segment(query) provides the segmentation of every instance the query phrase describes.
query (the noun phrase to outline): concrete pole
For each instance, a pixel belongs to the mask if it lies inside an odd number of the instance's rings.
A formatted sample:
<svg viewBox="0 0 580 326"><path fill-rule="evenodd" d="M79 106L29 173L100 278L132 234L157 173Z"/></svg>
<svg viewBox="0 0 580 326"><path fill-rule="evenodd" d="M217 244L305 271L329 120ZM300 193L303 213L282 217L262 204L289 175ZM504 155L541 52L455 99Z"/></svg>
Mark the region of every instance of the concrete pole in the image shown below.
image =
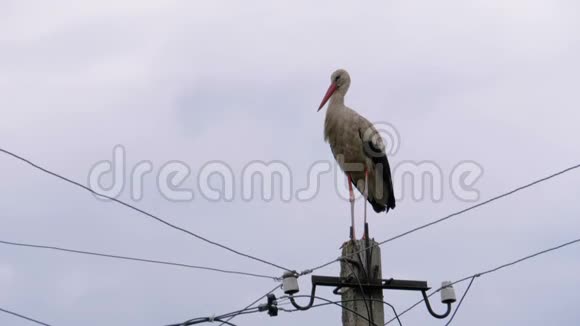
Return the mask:
<svg viewBox="0 0 580 326"><path fill-rule="evenodd" d="M341 278L349 279L353 282L358 283L359 279L362 283L377 281L382 279L380 248L374 240L356 240L347 242L342 249L342 256L349 259L341 261ZM383 294L382 289L370 290L361 291L361 288L342 288L342 305L369 319L372 323L346 309L342 309L342 318L343 326L355 326L384 325L384 317ZM370 246L372 246L371 250L366 250L355 255L352 254Z"/></svg>

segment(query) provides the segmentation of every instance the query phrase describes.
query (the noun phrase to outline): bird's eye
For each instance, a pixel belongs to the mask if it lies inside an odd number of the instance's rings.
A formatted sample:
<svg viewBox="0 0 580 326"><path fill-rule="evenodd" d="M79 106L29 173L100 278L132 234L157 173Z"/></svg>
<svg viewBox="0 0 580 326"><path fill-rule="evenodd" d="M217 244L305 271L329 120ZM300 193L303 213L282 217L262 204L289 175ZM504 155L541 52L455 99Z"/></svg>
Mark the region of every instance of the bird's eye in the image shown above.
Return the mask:
<svg viewBox="0 0 580 326"><path fill-rule="evenodd" d="M339 80L340 79L340 75L336 76L334 80L335 80L335 82Z"/></svg>

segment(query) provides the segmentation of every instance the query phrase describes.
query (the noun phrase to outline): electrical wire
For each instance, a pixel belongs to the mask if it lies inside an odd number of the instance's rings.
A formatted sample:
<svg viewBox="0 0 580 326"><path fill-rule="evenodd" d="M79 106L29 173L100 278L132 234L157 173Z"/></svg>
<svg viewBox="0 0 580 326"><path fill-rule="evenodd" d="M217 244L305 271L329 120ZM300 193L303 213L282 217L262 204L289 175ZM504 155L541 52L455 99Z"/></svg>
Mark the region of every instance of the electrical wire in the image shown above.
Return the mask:
<svg viewBox="0 0 580 326"><path fill-rule="evenodd" d="M276 286L265 294L260 297L245 307L242 311L245 310L249 309L257 303L268 296L270 294L277 290L277 289L281 287L281 285L278 285ZM225 321L230 321L239 315L241 314L234 314L234 315L230 317ZM223 323L218 326L222 326L225 322L221 322Z"/></svg>
<svg viewBox="0 0 580 326"><path fill-rule="evenodd" d="M453 282L447 286L456 284L478 277L496 272L500 270L520 263L533 258L537 256L545 254L552 251L558 250L576 243L580 243L580 238L574 240L563 243L554 247L548 248L532 254L523 257L513 261L482 272L473 274ZM425 301L422 299L400 313L399 317L403 315L412 310L419 305ZM435 294L442 290L442 288L437 288L439 289L435 290L427 296L429 298ZM384 325L387 325L396 319L393 318L385 323Z"/></svg>
<svg viewBox="0 0 580 326"><path fill-rule="evenodd" d="M222 323L219 325L235 325L230 321L234 318L240 315L256 313L261 312L260 307L251 307L263 299L276 290L282 286L277 284L277 286L244 308L240 310L235 311L218 316L210 317L200 317L191 319L181 323L166 325L169 326L187 326L207 322L212 322L217 321Z"/></svg>
<svg viewBox="0 0 580 326"><path fill-rule="evenodd" d="M186 322L181 324L167 325L170 326L187 326L199 324L209 322L209 323L218 322L232 326L236 326L236 325L230 322L222 320L222 318L220 317L213 317L215 318L207 317L203 317L201 318L197 318Z"/></svg>
<svg viewBox="0 0 580 326"><path fill-rule="evenodd" d="M390 307L395 317L393 318L398 321L399 325L400 326L402 326L402 323L400 319L399 320L399 315L393 305L385 301L377 299L370 298L369 301L382 303ZM360 301L363 299L347 299L349 300L344 300L336 301L334 302L343 303L355 301ZM320 304L314 305L311 307L318 307L326 305L328 305L331 303L322 303Z"/></svg>
<svg viewBox="0 0 580 326"><path fill-rule="evenodd" d="M210 318L206 317L200 317L192 319L186 321L182 323L177 324L165 325L168 326L180 326L187 325L187 324L191 325L191 323L198 322L198 321L203 322L207 321Z"/></svg>
<svg viewBox="0 0 580 326"><path fill-rule="evenodd" d="M237 311L222 315L219 317L222 319L234 316L249 314L252 314L260 311L259 307L253 307L255 308L246 309L245 311L243 310Z"/></svg>
<svg viewBox="0 0 580 326"><path fill-rule="evenodd" d="M319 297L320 300L326 301L323 303L315 304L310 308L316 308L331 305L339 305L344 308L342 304L350 302L363 301L363 299L355 299L341 300L333 301ZM379 302L384 304L390 307L393 311L396 320L398 320L399 325L402 326L402 324L399 318L399 315L393 305L385 301L380 300L371 298L368 299L368 301L375 302ZM288 309L280 308L281 311L288 312L296 312L301 310L295 308L293 309ZM305 295L294 295L294 297L309 297L311 296ZM286 303L278 304L278 306L290 304L287 301ZM278 300L280 301L287 299L283 297ZM357 314L359 317L364 318L364 316ZM377 323L372 323L375 325Z"/></svg>
<svg viewBox="0 0 580 326"><path fill-rule="evenodd" d="M214 319L215 321L222 322L222 326L224 324L232 326L236 326L236 325L226 320L225 322L224 320L217 318L219 319Z"/></svg>
<svg viewBox="0 0 580 326"><path fill-rule="evenodd" d="M373 319L374 319L368 304L367 301L365 293L361 282L360 279L352 267L350 261L346 260L346 264L345 264L349 269L351 273L355 278L359 287L367 313L367 316L369 316L369 325L375 324ZM361 262L361 269L362 267L362 258L361 260L359 255L359 259ZM368 280L368 276L367 274L367 278Z"/></svg>
<svg viewBox="0 0 580 326"><path fill-rule="evenodd" d="M493 202L513 194L520 191L531 187L576 169L580 168L580 164L576 164L562 170L513 189L484 201L443 217L431 222L420 226L405 232L383 241L361 249L350 254L351 256L364 251L372 247L379 246L403 237L423 229L445 221L451 218L462 214ZM339 261L340 257L338 258L313 268L305 270L298 275L306 275Z"/></svg>
<svg viewBox="0 0 580 326"><path fill-rule="evenodd" d="M318 296L315 295L314 298L320 300L324 301L329 305L335 305L341 307L341 308L350 312L368 322L371 323L376 326L376 324L371 322L370 319L351 309L342 305L342 301L334 301ZM311 295L293 295L294 298L311 298ZM298 309L290 310L284 309L281 311L290 312L301 311ZM317 305L314 305L310 307L313 307ZM323 305L319 305L317 306L321 306Z"/></svg>
<svg viewBox="0 0 580 326"><path fill-rule="evenodd" d="M6 313L20 318L37 324L40 325L47 326L51 326L51 325L37 320L30 317L25 316L21 314L1 308L0 307L0 311Z"/></svg>
<svg viewBox="0 0 580 326"><path fill-rule="evenodd" d="M42 167L25 158L1 148L0 151L29 165L43 172L79 187L96 195L110 200L147 216L174 229L185 233L198 239L236 254L286 271L292 271L287 268L245 253L238 251L227 246L211 240L173 224L161 218L120 200L97 192L88 187ZM484 201L431 222L415 228L373 245L368 248L382 245L444 221L518 192L573 170L580 168L580 163L560 171ZM275 277L257 274L223 270L198 266L113 255L95 253L62 248L47 246L33 245L3 241L0 242L4 244L56 250L84 254L113 258L146 262L210 270L221 272L276 279ZM455 311L447 325L451 322L475 278L487 274L495 272L548 252L552 251L580 242L580 238L557 246L544 250L489 270L466 277L451 284L456 284L471 279L470 283L460 301ZM221 324L234 325L228 321L241 314L250 313L241 311L234 314L227 320L221 320L222 317L210 318L206 320L187 324L176 324L179 325L190 325L213 320L223 322ZM0 311L22 318L41 325L50 326L50 325L16 313L0 308ZM341 257L311 269L304 270L300 275L305 275L339 261ZM371 323L369 319L331 300L316 296L317 299L336 305L348 310ZM400 322L399 317L406 313L425 300L421 300L400 314L395 313L396 317L384 324L386 325L396 319ZM247 309L266 296L266 294L258 300L251 304ZM441 288L431 293L428 298L441 290ZM302 296L298 295L294 297L310 297L306 295ZM359 252L369 249L363 248ZM280 286L276 286L270 293Z"/></svg>
<svg viewBox="0 0 580 326"><path fill-rule="evenodd" d="M398 322L399 326L402 326L402 323L399 317L399 315L396 310L394 306L394 305L391 304L385 301L383 301L383 303L389 306L392 310L395 317Z"/></svg>
<svg viewBox="0 0 580 326"><path fill-rule="evenodd" d="M460 308L463 301L472 285L474 281L477 276L473 276L469 284L463 294L461 298L452 315L449 320L446 324L445 326L446 326L450 325L454 318L456 314Z"/></svg>
<svg viewBox="0 0 580 326"><path fill-rule="evenodd" d="M276 281L280 279L277 277L259 274L245 272L230 270L226 270L217 268L187 264L156 260L123 256L111 254L92 252L73 249L69 249L60 247L32 244L22 243L0 240L0 244L32 248L52 250L64 252L103 257L125 260L158 264L195 269L211 271L230 274L234 274L259 278L265 278Z"/></svg>
<svg viewBox="0 0 580 326"><path fill-rule="evenodd" d="M27 159L7 150L0 148L0 152L4 153L33 167L36 169L60 179L85 190L95 195L108 199L128 208L138 212L151 218L169 227L187 234L212 245L216 246L243 257L253 260L287 271L292 271L289 269L279 265L254 256L249 254L244 253L217 242L213 241L186 229L171 223L155 215L130 204L113 197L102 194L82 184L47 169Z"/></svg>

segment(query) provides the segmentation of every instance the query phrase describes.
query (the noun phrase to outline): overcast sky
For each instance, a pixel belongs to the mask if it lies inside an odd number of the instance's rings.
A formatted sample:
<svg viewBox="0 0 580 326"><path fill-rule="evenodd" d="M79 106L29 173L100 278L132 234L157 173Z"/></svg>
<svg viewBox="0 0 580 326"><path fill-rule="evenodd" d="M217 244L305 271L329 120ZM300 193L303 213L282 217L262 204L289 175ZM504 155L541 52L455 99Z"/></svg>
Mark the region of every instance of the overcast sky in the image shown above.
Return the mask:
<svg viewBox="0 0 580 326"><path fill-rule="evenodd" d="M221 160L233 169L238 189L242 170L250 161L282 161L291 169L294 190L306 186L309 167L316 161L333 159L322 137L324 111L315 112L335 68L347 68L353 81L345 103L373 121L389 122L400 135L400 150L389 158L394 168L405 162L434 162L440 169L444 182L442 200L419 200L404 197L388 215L369 215L372 236L380 241L470 205L454 196L448 181L455 165L473 160L485 171L475 186L483 200L579 162L580 4L572 0L379 1L362 3L337 1L240 2L212 1L0 1L0 146L85 184L95 163L111 159L115 144L125 147L128 171L140 161L150 161L155 171L145 177L143 200L133 202L127 186L120 197L171 222L219 242L300 271L335 258L348 235L349 203L337 196L331 173L322 176L318 195L311 201L260 200L258 187L254 200L243 201L237 188L232 202L204 200L196 186L198 172L207 162ZM240 309L276 285L273 281L225 274L1 245L0 250L0 306L57 325L160 325ZM217 267L280 276L281 271L203 243L115 203L107 202L1 154L0 239ZM445 280L454 280L580 236L580 172L573 172L383 246L383 277L427 280L433 288ZM580 249L576 245L476 280L455 320L455 325L577 325L580 321ZM329 306L305 312L283 313L273 319L262 313L235 318L237 325L340 325L341 310ZM182 186L194 189L194 201L168 201L159 191L154 177L164 164L176 160L189 164L192 173ZM404 325L442 325L421 306L403 318ZM385 299L401 310L421 298L417 293L385 292ZM0 325L30 325L25 321L0 313ZM336 264L317 272L322 275L339 275ZM310 290L308 277L300 281L303 295ZM320 289L319 295L334 299L330 289ZM362 204L359 200L356 217L361 218ZM467 284L463 283L455 289L461 294Z"/></svg>

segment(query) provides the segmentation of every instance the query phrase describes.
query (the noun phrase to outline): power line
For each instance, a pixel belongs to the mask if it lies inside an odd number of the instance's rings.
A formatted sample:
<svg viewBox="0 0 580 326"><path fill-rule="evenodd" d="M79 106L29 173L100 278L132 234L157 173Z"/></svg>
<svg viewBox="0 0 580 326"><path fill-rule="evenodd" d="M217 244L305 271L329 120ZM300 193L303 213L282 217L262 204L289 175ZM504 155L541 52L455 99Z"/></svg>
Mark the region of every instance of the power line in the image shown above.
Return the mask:
<svg viewBox="0 0 580 326"><path fill-rule="evenodd" d="M7 150L0 148L0 151L33 167L41 171L81 188L95 195L108 199L149 217L169 227L187 234L205 242L221 248L236 254L286 271L292 271L289 269L279 265L254 256L252 255L241 252L219 243L208 239L200 235L171 223L157 216L118 199L99 193L88 187L38 165L29 160Z"/></svg>
<svg viewBox="0 0 580 326"><path fill-rule="evenodd" d="M449 285L454 285L468 280L488 274L496 272L500 270L520 263L540 255L542 255L552 251L558 250L576 243L580 243L580 238L561 244L557 246L546 249L540 251L526 256L516 260L496 267L482 272L473 274L453 282ZM400 313L399 317L405 314L424 302L424 299L422 299ZM439 292L443 288L439 288L427 296L428 298ZM394 317L383 325L387 325L396 319Z"/></svg>
<svg viewBox="0 0 580 326"><path fill-rule="evenodd" d="M354 255L373 247L382 245L423 229L434 225L477 208L483 206L520 191L531 187L576 169L580 168L580 164L577 164L542 178L536 180L507 192L501 194L484 201L461 210L431 222L420 226L405 232L383 241L361 249L358 251L352 253L349 255ZM301 275L305 275L339 261L340 257L319 266L305 270L299 274Z"/></svg>
<svg viewBox="0 0 580 326"><path fill-rule="evenodd" d="M228 317L234 314L248 314L255 313L259 312L258 307L253 309L248 309L229 313L218 316L206 317L201 317L190 319L184 322L172 324L166 326L186 326L198 324L208 322L212 322L216 321L221 322L228 325L233 325L233 324L223 319Z"/></svg>
<svg viewBox="0 0 580 326"><path fill-rule="evenodd" d="M313 297L316 299L321 300L326 302L326 304L315 305L311 306L311 308L317 306L319 307L325 305L335 305L354 314L355 315L369 322L369 324L376 325L376 324L370 321L370 319L362 315L354 310L344 306L341 303L344 301L334 301L327 299L326 298L314 295ZM294 298L311 298L311 295L293 295ZM286 309L280 309L283 311L288 312L292 312L299 311L299 309L288 310Z"/></svg>
<svg viewBox="0 0 580 326"><path fill-rule="evenodd" d="M215 321L222 322L222 324L226 324L232 326L236 326L236 325L232 323L227 321L227 320L225 321L221 319L214 319Z"/></svg>
<svg viewBox="0 0 580 326"><path fill-rule="evenodd" d="M394 306L394 305L391 304L387 302L383 301L383 303L387 305L392 309L393 313L395 316L395 318L398 322L399 326L402 326L402 323L399 317L399 315L396 310Z"/></svg>
<svg viewBox="0 0 580 326"><path fill-rule="evenodd" d="M251 314L261 312L260 307L251 307L279 288L281 287L279 285L274 288L248 305L244 308L239 310L218 316L210 317L204 317L194 318L181 323L166 325L169 326L186 326L209 322L221 322L222 324L233 325L230 321L234 318L240 315ZM377 325L366 317L351 309L342 305L342 303L356 301L360 301L361 299L338 301L334 301L318 296L314 296L314 298L326 302L313 305L312 308L316 307L320 307L328 305L335 305L353 313L371 324L376 326ZM380 300L369 298L369 301L384 303L392 308L397 320L399 320L399 325L402 325L394 306L387 302ZM289 312L294 312L299 310L297 309L289 309L279 308L280 311ZM278 307L282 306L281 301L289 298L286 296L278 299ZM295 298L309 298L312 296L306 295L294 295Z"/></svg>
<svg viewBox="0 0 580 326"><path fill-rule="evenodd" d="M464 299L472 285L476 277L477 276L473 276L469 284L463 294L461 298L452 315L449 320L446 324L445 326L446 326L450 325L459 309L460 309L462 303Z"/></svg>
<svg viewBox="0 0 580 326"><path fill-rule="evenodd" d="M345 265L348 266L349 269L351 273L355 278L359 286L367 313L367 316L369 316L369 325L374 324L373 316L369 307L363 287L359 277L352 267L350 261L346 261ZM360 259L360 254L359 256L359 261L363 259ZM361 262L361 267L362 265L362 261ZM368 280L368 276L367 274L367 278Z"/></svg>
<svg viewBox="0 0 580 326"><path fill-rule="evenodd" d="M51 246L32 244L13 242L0 240L0 244L41 249L54 250L64 252L95 256L111 258L125 260L158 264L174 266L195 269L211 271L230 274L234 274L259 278L266 278L278 281L277 277L259 274L230 270L226 270L217 268L187 264L156 260L123 256L111 254L92 252L66 248Z"/></svg>
<svg viewBox="0 0 580 326"><path fill-rule="evenodd" d="M325 306L329 305L333 305L340 304L341 308L344 303L361 301L364 299L355 299L339 300L333 301L325 299L326 300L324 303L314 304L310 308L316 308ZM397 320L400 326L403 326L399 318L399 315L393 305L385 301L380 300L371 298L366 299L372 302L379 302L389 306L392 310L395 317L393 320ZM301 311L298 309L281 309L282 311L289 312L294 312ZM294 295L294 297L309 297L311 296L305 295ZM289 304L289 301L281 304L279 302L278 306ZM278 300L281 301L287 298L282 297ZM318 298L322 300L324 298ZM362 315L358 315L362 317L363 319Z"/></svg>
<svg viewBox="0 0 580 326"><path fill-rule="evenodd" d="M198 318L187 321L183 323L179 324L167 325L170 326L187 326L199 324L209 322L209 323L218 322L232 326L236 326L236 325L230 322L226 321L223 320L223 317L200 317L202 318Z"/></svg>
<svg viewBox="0 0 580 326"><path fill-rule="evenodd" d="M23 315L19 314L15 312L0 308L0 311L6 313L20 318L35 323L39 325L47 326L51 326L51 325Z"/></svg>
<svg viewBox="0 0 580 326"><path fill-rule="evenodd" d="M224 314L219 316L209 317L200 317L191 319L181 323L166 325L169 326L187 326L207 322L221 322L220 326L225 324L228 325L235 325L230 321L234 318L240 315L256 313L261 312L260 307L251 307L263 299L276 290L282 286L278 285L272 289L265 294L254 301L244 308L239 310Z"/></svg>
<svg viewBox="0 0 580 326"><path fill-rule="evenodd" d="M272 289L265 294L258 298L248 305L243 309L241 311L249 309L257 303L268 296L270 294L277 290L277 289L281 287L281 285L278 285ZM230 317L224 322L218 326L222 326L225 323L230 321L239 315L241 314L235 314Z"/></svg>

